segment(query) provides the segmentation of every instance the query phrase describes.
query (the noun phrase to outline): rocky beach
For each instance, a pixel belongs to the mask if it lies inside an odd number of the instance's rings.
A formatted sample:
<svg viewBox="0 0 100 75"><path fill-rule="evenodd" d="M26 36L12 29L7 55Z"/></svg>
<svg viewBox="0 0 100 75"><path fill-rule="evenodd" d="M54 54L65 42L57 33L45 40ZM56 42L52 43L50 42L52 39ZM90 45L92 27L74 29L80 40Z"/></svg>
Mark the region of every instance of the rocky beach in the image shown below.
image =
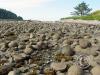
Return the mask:
<svg viewBox="0 0 100 75"><path fill-rule="evenodd" d="M29 20L27 21L0 21L0 75L100 75L100 22L98 23L91 23L87 21L87 23L73 22L72 21L68 22L67 21L65 22L59 21L51 22L33 21Z"/></svg>

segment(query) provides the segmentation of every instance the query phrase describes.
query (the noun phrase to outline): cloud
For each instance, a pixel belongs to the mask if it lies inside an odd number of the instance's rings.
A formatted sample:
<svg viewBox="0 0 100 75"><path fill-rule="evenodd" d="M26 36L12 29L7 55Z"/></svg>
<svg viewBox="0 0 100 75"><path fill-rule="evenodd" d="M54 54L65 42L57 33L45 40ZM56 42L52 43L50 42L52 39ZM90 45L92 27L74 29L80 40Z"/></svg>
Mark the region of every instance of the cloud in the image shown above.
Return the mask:
<svg viewBox="0 0 100 75"><path fill-rule="evenodd" d="M47 2L53 1L55 0L0 0L0 6L1 8L5 8L12 9L13 8L14 9L18 9L25 8L34 7L38 6Z"/></svg>

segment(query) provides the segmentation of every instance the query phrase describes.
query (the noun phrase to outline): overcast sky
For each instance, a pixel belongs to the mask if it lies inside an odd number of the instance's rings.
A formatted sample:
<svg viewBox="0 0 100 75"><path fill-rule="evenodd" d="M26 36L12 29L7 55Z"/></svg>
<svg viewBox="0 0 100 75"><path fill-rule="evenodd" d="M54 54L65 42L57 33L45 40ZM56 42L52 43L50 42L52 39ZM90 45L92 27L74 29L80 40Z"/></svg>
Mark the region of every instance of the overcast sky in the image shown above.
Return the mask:
<svg viewBox="0 0 100 75"><path fill-rule="evenodd" d="M91 6L88 6L94 9L93 10L93 11L96 10L100 9L100 0L0 0L0 8L3 8L11 11L15 13L20 16L21 16L25 19L40 20L59 20L60 18L70 16L70 11L71 13L74 9L72 8L74 7L81 2L84 1Z"/></svg>

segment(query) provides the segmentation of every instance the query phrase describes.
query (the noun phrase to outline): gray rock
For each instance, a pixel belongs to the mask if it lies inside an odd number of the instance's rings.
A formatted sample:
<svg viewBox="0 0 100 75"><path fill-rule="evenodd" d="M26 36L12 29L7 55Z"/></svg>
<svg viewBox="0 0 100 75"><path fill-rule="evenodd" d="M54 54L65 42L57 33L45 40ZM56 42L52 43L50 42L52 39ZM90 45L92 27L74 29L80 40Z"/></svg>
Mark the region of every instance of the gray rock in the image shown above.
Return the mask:
<svg viewBox="0 0 100 75"><path fill-rule="evenodd" d="M74 51L72 50L71 46L67 45L63 47L62 48L61 53L69 56L72 55L73 55Z"/></svg>

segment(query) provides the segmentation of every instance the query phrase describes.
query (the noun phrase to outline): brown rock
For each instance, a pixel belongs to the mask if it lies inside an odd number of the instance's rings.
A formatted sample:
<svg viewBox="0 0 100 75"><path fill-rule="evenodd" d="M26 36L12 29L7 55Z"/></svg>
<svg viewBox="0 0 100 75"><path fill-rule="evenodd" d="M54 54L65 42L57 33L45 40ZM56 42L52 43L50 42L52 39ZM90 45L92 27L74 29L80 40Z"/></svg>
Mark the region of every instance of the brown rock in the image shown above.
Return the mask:
<svg viewBox="0 0 100 75"><path fill-rule="evenodd" d="M47 75L55 75L55 71L53 69L49 68L45 68L44 70L44 74Z"/></svg>

